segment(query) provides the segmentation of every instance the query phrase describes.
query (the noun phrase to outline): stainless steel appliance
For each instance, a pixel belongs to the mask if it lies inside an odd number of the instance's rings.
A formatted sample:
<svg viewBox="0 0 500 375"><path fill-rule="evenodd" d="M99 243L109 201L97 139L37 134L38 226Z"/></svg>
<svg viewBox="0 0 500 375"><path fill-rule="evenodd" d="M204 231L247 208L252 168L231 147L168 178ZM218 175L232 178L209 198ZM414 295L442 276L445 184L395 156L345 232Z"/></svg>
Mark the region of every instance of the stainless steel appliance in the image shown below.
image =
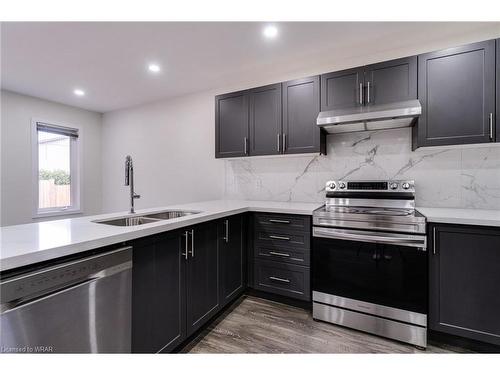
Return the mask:
<svg viewBox="0 0 500 375"><path fill-rule="evenodd" d="M95 255L4 278L0 283L0 329L0 353L28 353L45 352L68 353L131 353L131 293L132 247L126 247L101 254Z"/></svg>
<svg viewBox="0 0 500 375"><path fill-rule="evenodd" d="M427 261L426 220L415 208L415 189L413 181L329 181L326 185L326 204L313 213L313 243L312 260L313 318L361 330L413 344L419 347L426 347L427 307Z"/></svg>
<svg viewBox="0 0 500 375"><path fill-rule="evenodd" d="M416 120L421 114L421 105L419 101L415 99L411 100L378 105L358 106L357 107L320 112L317 118L317 125L324 129L327 133L342 133L372 130L378 130L389 129L414 126Z"/></svg>

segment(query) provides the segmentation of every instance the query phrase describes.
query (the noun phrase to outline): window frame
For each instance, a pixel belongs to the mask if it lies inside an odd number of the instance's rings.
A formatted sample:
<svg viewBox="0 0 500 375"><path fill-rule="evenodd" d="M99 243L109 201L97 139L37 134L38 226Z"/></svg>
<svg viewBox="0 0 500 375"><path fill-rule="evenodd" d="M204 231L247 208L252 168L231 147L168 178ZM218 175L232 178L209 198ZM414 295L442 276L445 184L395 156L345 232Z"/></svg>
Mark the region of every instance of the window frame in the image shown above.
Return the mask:
<svg viewBox="0 0 500 375"><path fill-rule="evenodd" d="M32 215L33 219L47 217L69 215L82 213L82 209L81 192L82 188L81 183L81 164L82 134L82 127L75 125L71 125L65 124L59 121L53 121L43 120L39 118L32 118L31 123L32 162L32 185L33 191L32 198L33 204ZM37 123L43 123L56 126L69 128L78 130L78 138L70 138L70 196L71 206L63 207L39 208L39 165L38 154L39 156Z"/></svg>

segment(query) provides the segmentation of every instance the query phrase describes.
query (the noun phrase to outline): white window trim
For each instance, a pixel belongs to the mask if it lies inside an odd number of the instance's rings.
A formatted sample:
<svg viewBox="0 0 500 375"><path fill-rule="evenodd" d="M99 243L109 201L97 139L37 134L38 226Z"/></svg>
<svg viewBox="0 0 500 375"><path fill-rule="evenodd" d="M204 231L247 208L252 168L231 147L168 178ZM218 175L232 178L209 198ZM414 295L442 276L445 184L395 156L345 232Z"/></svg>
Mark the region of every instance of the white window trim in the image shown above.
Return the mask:
<svg viewBox="0 0 500 375"><path fill-rule="evenodd" d="M37 118L32 118L31 123L32 162L32 203L33 201L32 216L34 219L39 218L55 216L72 215L82 213L82 199L81 195L82 187L82 180L81 176L82 166L82 146L83 132L81 127L77 125L68 125L58 121L53 121ZM39 209L39 187L38 142L37 123L39 122L69 128L78 129L79 134L78 141L71 140L70 152L71 192L71 202L75 204L70 207Z"/></svg>

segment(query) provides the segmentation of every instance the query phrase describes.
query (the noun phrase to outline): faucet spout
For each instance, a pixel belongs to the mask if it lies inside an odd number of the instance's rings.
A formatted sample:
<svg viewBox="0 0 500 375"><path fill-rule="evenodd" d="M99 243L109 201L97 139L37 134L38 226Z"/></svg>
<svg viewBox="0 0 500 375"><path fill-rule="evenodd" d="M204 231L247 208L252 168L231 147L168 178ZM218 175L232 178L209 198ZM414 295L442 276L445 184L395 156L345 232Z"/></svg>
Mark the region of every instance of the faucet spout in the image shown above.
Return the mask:
<svg viewBox="0 0 500 375"><path fill-rule="evenodd" d="M130 186L130 209L129 213L133 214L134 212L135 214L134 204L134 200L140 198L140 195L135 193L134 188L134 180L133 163L132 159L130 155L126 155L125 166L125 186Z"/></svg>

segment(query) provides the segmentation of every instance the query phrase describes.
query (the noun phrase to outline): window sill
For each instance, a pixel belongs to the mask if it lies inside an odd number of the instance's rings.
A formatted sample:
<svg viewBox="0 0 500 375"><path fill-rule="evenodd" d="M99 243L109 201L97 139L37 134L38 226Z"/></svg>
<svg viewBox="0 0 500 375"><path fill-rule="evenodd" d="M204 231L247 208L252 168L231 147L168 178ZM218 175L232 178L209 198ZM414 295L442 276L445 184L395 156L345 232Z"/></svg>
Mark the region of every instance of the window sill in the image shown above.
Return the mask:
<svg viewBox="0 0 500 375"><path fill-rule="evenodd" d="M49 217L64 216L69 215L80 214L84 212L80 209L68 209L66 210L56 210L52 211L38 212L34 214L32 218L35 219Z"/></svg>

